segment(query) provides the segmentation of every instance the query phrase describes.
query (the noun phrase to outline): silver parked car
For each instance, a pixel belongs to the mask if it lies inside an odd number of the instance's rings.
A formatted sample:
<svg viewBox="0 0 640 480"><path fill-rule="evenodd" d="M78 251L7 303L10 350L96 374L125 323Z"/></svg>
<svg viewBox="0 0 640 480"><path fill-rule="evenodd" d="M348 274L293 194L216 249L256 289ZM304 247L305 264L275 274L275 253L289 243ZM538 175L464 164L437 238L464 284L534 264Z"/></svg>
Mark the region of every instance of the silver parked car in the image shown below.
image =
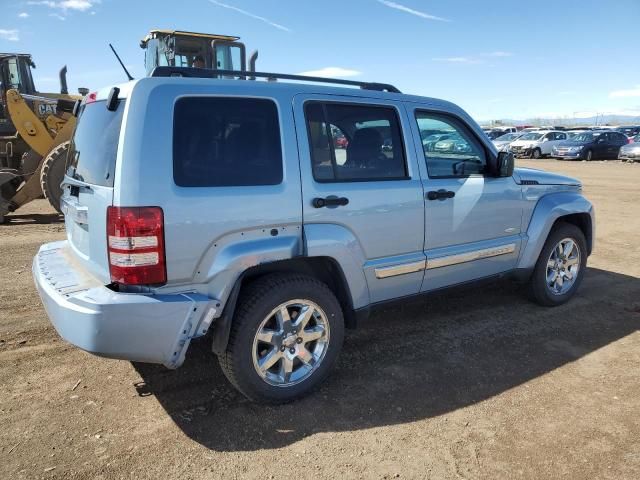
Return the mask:
<svg viewBox="0 0 640 480"><path fill-rule="evenodd" d="M618 155L618 159L631 162L640 162L640 134L639 134L632 138L630 143L621 147Z"/></svg>
<svg viewBox="0 0 640 480"><path fill-rule="evenodd" d="M85 97L70 148L62 198L67 240L42 245L34 260L32 272L48 316L60 335L70 343L101 356L180 367L192 339L209 334L225 375L249 399L265 402L285 402L310 392L329 374L342 347L345 329L363 323L374 308L450 286L506 274L528 282L532 298L542 305L553 306L567 302L579 288L594 241L594 211L578 180L533 169L515 169L512 154L498 151L468 114L451 102L402 94L391 85L326 79L326 83L348 84L359 88L245 79L248 72L220 73L162 66L149 77L104 89ZM453 132L466 146L440 152L422 143L421 132ZM306 80L301 76L252 73L259 78ZM346 149L338 149L333 139L335 131L347 138Z"/></svg>

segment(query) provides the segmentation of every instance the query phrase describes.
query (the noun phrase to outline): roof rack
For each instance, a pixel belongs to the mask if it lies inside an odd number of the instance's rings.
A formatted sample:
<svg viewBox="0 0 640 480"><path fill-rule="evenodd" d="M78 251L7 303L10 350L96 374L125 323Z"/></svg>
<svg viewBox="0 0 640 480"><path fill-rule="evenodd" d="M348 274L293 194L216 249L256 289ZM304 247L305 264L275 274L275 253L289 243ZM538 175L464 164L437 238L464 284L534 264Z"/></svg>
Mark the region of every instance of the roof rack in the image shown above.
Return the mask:
<svg viewBox="0 0 640 480"><path fill-rule="evenodd" d="M396 93L402 93L394 85L374 82L362 82L350 80L328 78L298 75L275 73L247 71L202 69L190 67L181 67L161 66L155 68L150 75L153 77L172 77L176 76L180 77L203 78L236 77L240 79L244 79L248 77L253 80L257 77L275 81L276 79L337 84L340 85L357 86L366 90L384 91Z"/></svg>

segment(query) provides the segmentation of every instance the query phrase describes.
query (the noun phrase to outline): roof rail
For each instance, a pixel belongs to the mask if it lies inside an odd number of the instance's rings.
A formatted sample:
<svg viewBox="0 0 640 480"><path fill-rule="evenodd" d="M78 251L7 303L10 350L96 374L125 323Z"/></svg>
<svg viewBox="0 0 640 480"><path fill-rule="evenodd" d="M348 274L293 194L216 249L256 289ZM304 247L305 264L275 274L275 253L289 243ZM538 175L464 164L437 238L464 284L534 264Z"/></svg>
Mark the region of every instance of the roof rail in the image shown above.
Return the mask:
<svg viewBox="0 0 640 480"><path fill-rule="evenodd" d="M158 66L151 73L151 77L172 77L176 76L181 77L202 78L236 77L239 79L246 79L247 76L277 80L277 79L337 84L340 85L357 86L366 90L384 91L396 93L402 93L395 86L388 84L373 82L364 82L349 80L287 74L262 72L227 70L216 70L187 67Z"/></svg>

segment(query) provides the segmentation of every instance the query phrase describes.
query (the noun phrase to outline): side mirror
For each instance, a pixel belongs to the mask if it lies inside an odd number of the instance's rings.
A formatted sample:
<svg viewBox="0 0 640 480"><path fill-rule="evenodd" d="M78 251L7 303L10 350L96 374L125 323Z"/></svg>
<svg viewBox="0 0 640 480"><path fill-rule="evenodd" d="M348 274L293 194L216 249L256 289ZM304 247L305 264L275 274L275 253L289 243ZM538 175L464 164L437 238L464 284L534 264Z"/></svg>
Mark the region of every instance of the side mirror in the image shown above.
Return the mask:
<svg viewBox="0 0 640 480"><path fill-rule="evenodd" d="M498 154L497 161L495 167L495 172L492 172L495 177L508 177L512 176L514 171L515 161L513 153L509 151L499 151Z"/></svg>

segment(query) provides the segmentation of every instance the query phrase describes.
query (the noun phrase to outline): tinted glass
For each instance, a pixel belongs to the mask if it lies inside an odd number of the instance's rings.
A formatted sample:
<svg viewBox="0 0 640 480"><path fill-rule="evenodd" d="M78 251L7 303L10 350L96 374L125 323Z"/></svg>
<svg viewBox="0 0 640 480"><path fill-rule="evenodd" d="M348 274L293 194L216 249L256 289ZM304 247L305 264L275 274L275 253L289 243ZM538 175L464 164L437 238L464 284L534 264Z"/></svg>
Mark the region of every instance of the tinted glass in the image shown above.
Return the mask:
<svg viewBox="0 0 640 480"><path fill-rule="evenodd" d="M283 172L280 133L277 107L273 101L260 99L205 97L187 97L176 101L174 116L173 158L175 183L180 186L191 187L246 186L255 185L275 185L282 182Z"/></svg>
<svg viewBox="0 0 640 480"><path fill-rule="evenodd" d="M108 110L105 101L100 101L83 106L81 110L73 137L71 141L67 161L67 169L72 168L68 173L73 177L91 184L106 186L113 186L117 149L125 105L125 101L120 101L115 112Z"/></svg>
<svg viewBox="0 0 640 480"><path fill-rule="evenodd" d="M406 163L400 127L395 109L384 107L312 102L306 105L305 109L310 145L314 178L320 182L378 180L398 179L407 178Z"/></svg>
<svg viewBox="0 0 640 480"><path fill-rule="evenodd" d="M485 150L479 142L470 132L462 122L454 118L439 114L424 112L416 112L416 118L419 129L438 129L441 134L436 134L423 140L422 144L429 177L433 178L446 177L462 177L477 174L483 174L486 166L486 157Z"/></svg>

